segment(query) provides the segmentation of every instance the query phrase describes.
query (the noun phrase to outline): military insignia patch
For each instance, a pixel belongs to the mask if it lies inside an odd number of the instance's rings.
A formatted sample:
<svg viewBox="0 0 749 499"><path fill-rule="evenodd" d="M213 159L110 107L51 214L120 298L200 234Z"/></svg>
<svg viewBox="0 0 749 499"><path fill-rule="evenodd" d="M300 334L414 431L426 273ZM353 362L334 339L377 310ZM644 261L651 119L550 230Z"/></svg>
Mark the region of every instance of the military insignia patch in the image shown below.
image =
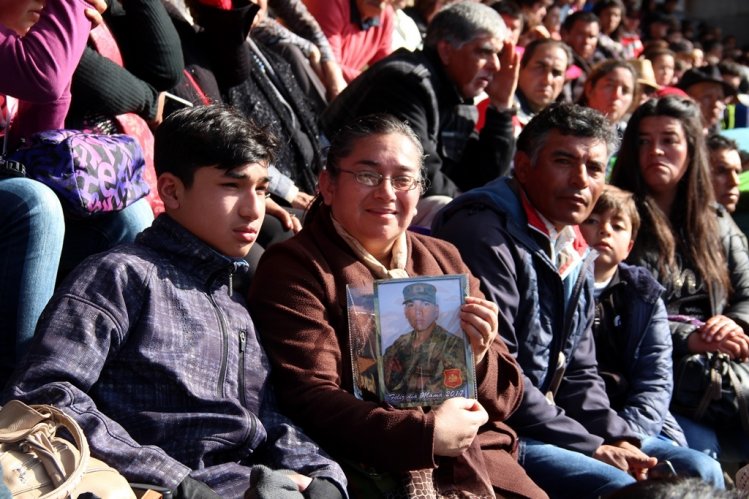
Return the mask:
<svg viewBox="0 0 749 499"><path fill-rule="evenodd" d="M454 389L460 387L463 383L462 377L461 370L457 368L447 369L443 371L443 383L446 388Z"/></svg>

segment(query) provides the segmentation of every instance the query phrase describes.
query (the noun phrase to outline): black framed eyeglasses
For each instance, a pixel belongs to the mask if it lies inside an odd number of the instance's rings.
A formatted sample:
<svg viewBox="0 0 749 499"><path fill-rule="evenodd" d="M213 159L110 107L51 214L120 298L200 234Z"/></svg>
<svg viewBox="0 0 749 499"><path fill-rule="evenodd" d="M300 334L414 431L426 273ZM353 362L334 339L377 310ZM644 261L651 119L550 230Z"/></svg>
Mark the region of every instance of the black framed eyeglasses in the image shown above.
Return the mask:
<svg viewBox="0 0 749 499"><path fill-rule="evenodd" d="M360 172L338 168L334 170L341 172L352 174L357 183L369 187L375 187L380 185L388 177L394 190L401 191L406 191L413 190L422 185L422 182L420 178L407 175L398 175L387 177L381 174L369 171Z"/></svg>

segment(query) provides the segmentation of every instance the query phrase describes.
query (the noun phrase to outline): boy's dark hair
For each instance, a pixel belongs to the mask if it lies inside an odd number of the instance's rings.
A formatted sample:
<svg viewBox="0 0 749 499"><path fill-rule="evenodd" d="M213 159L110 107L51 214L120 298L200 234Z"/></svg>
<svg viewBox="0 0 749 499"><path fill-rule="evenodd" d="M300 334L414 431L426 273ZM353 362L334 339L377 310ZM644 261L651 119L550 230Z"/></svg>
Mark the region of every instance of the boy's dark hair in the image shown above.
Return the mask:
<svg viewBox="0 0 749 499"><path fill-rule="evenodd" d="M591 213L599 215L611 210L616 214L622 214L629 218L631 226L631 241L635 240L640 227L640 218L637 206L632 193L618 188L612 185L606 185Z"/></svg>
<svg viewBox="0 0 749 499"><path fill-rule="evenodd" d="M157 174L171 173L181 180L186 187L191 187L196 169L206 167L212 167L228 170L249 164L270 164L274 158L277 142L273 135L257 126L242 114L235 110L225 106L211 105L183 109L168 116L155 132L154 161Z"/></svg>
<svg viewBox="0 0 749 499"><path fill-rule="evenodd" d="M547 107L534 117L523 129L517 140L517 150L523 152L529 156L533 165L538 153L550 132L554 129L564 136L592 138L602 140L607 146L607 151L610 156L618 149L618 135L605 116L593 109L573 104L563 104L553 104Z"/></svg>

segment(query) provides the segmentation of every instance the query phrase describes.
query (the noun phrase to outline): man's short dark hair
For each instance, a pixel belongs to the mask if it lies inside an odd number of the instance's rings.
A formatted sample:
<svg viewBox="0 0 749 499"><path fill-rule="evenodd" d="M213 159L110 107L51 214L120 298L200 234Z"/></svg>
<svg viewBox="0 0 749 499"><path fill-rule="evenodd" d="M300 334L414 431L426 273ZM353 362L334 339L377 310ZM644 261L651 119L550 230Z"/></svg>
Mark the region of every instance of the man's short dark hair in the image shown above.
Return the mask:
<svg viewBox="0 0 749 499"><path fill-rule="evenodd" d="M544 0L516 0L516 2L519 6L524 7L528 7L530 8L539 3L546 3L542 1Z"/></svg>
<svg viewBox="0 0 749 499"><path fill-rule="evenodd" d="M719 134L713 134L708 137L707 142L708 149L711 151L732 150L739 151L739 147L737 143L733 140L723 136Z"/></svg>
<svg viewBox="0 0 749 499"><path fill-rule="evenodd" d="M565 18L565 19L561 26L561 31L565 32L569 32L579 20L585 24L599 23L598 17L593 13L589 11L576 11Z"/></svg>
<svg viewBox="0 0 749 499"><path fill-rule="evenodd" d="M520 63L521 68L525 68L530 60L531 60L536 50L547 45L549 45L560 48L566 55L567 60L566 67L568 67L574 62L572 50L567 44L559 40L556 40L552 38L542 38L533 41L527 45L523 53Z"/></svg>
<svg viewBox="0 0 749 499"><path fill-rule="evenodd" d="M523 16L522 12L518 4L513 0L499 0L492 3L487 4L498 13L504 17L504 16L508 17L512 19L518 19L522 20Z"/></svg>
<svg viewBox="0 0 749 499"><path fill-rule="evenodd" d="M186 187L191 187L195 173L198 168L211 167L228 170L249 164L270 164L273 160L277 144L274 136L256 125L242 114L232 108L216 105L211 105L183 109L168 116L155 132L154 159L157 174L171 173L181 180Z"/></svg>
<svg viewBox="0 0 749 499"><path fill-rule="evenodd" d="M592 7L592 12L598 16L600 16L603 11L609 8L619 8L623 18L626 14L626 8L624 4L621 0L600 0Z"/></svg>
<svg viewBox="0 0 749 499"><path fill-rule="evenodd" d="M599 139L607 145L608 156L612 154L617 150L619 141L617 133L604 115L590 108L573 104L554 104L547 107L538 114L524 127L517 140L517 149L528 155L534 164L538 153L545 142L549 133L554 130L565 136Z"/></svg>

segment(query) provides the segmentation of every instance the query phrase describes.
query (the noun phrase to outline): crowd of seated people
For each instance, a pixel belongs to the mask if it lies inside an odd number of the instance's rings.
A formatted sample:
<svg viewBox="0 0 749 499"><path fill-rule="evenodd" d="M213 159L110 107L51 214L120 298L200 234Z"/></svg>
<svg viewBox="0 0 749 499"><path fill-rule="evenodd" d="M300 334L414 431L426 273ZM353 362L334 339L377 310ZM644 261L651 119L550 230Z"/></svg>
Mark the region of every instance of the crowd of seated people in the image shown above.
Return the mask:
<svg viewBox="0 0 749 499"><path fill-rule="evenodd" d="M668 470L687 483L695 479L718 495L733 487L734 471L749 462L749 439L738 412L722 425L673 403L677 366L693 355L749 363L749 243L738 225L742 147L720 133L749 126L749 50L715 26L690 18L669 0L0 0L0 140L5 153L24 146L36 132L62 128L133 135L144 152L150 195L120 211L79 218L44 184L4 166L0 174L0 406L12 399L57 405L76 420L87 434L93 455L115 467L127 480L169 489L175 498L232 497L462 497L595 498L628 491ZM468 280L459 318L475 373L475 399L453 396L435 406L395 407L357 385L359 365L351 350L369 340L351 322L350 289L371 291L380 280L463 274Z"/></svg>

